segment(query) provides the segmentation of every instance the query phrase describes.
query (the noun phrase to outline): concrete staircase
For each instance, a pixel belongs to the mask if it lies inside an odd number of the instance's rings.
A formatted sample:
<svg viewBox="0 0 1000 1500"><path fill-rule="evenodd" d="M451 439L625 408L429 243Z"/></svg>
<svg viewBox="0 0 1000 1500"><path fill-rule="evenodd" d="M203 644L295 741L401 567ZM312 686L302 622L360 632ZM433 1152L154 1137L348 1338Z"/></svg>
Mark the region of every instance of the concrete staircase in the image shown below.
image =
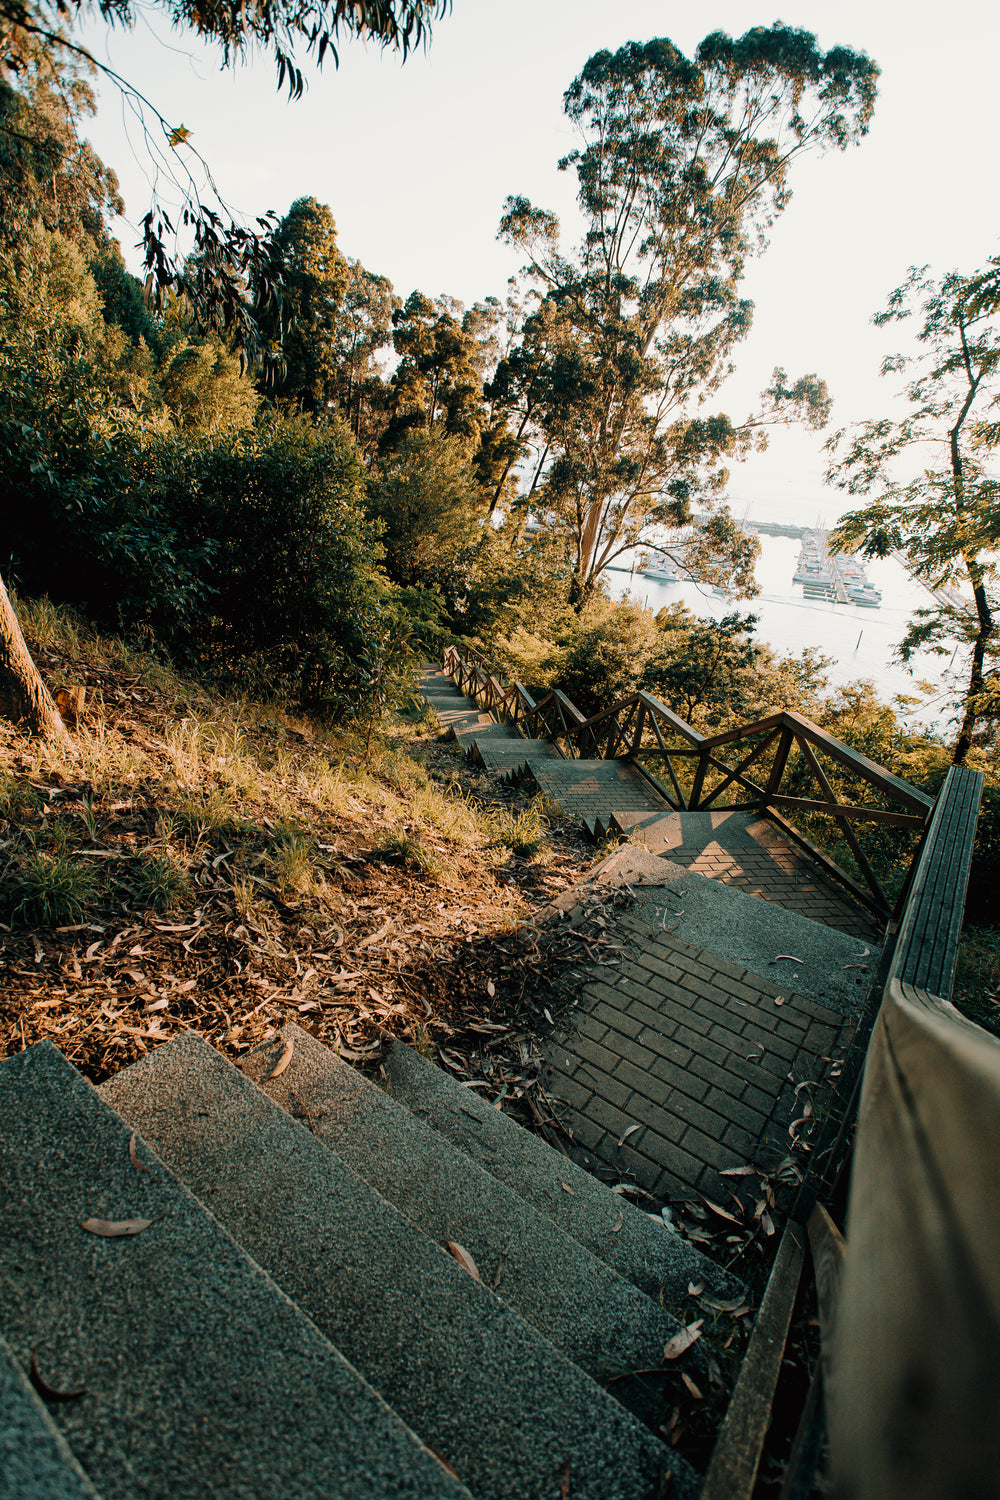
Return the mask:
<svg viewBox="0 0 1000 1500"><path fill-rule="evenodd" d="M373 1085L302 1029L291 1026L271 1050L249 1058L242 1073L194 1034L176 1039L94 1090L47 1042L0 1063L0 1176L4 1219L0 1243L0 1500L159 1497L480 1497L484 1500L641 1500L697 1494L695 1473L615 1395L636 1385L613 1377L659 1364L691 1279L730 1297L741 1290L733 1277L399 1043L386 1054L384 1090ZM142 1222L135 1234L102 1238L81 1227L90 1219ZM706 1357L698 1344L678 1364L697 1377ZM290 1043L291 1057L277 1077L266 1077ZM447 1247L451 1243L473 1260L476 1275ZM41 1395L27 1382L33 1361Z"/></svg>

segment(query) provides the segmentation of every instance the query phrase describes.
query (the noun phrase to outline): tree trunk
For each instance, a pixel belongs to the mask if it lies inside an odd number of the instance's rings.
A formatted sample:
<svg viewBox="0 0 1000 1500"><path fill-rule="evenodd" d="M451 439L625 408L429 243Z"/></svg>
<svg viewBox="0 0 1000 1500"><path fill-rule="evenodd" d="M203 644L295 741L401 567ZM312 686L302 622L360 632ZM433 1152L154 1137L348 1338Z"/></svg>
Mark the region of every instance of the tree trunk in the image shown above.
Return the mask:
<svg viewBox="0 0 1000 1500"><path fill-rule="evenodd" d="M31 658L5 586L0 579L0 715L26 728L33 734L52 739L67 739L68 735L62 719Z"/></svg>

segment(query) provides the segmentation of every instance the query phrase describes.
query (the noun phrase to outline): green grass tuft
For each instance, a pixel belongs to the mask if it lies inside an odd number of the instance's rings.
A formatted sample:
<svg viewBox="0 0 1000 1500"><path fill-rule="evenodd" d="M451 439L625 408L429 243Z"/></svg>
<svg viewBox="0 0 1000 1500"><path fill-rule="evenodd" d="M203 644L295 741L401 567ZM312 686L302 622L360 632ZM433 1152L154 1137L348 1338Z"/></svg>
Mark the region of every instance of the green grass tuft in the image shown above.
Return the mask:
<svg viewBox="0 0 1000 1500"><path fill-rule="evenodd" d="M136 905L141 909L161 913L169 911L180 905L190 893L190 878L168 856L144 856L137 860L129 873L128 883Z"/></svg>
<svg viewBox="0 0 1000 1500"><path fill-rule="evenodd" d="M20 861L6 885L6 896L11 916L31 926L46 927L68 925L79 921L89 909L96 895L96 881L91 869L74 859L66 852L49 853L34 850Z"/></svg>

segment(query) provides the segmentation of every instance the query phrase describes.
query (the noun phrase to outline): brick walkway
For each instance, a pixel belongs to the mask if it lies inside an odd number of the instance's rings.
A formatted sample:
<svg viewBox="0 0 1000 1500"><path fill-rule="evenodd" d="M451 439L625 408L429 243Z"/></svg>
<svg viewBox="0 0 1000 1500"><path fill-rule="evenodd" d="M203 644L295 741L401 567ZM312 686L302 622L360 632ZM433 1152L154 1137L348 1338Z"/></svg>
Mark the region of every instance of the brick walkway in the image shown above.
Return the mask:
<svg viewBox="0 0 1000 1500"><path fill-rule="evenodd" d="M698 1191L717 1197L727 1191L723 1168L748 1164L771 1168L789 1153L789 1125L811 1097L819 1104L835 1060L843 1058L853 1032L853 1020L651 926L634 911L624 910L607 926L600 967L588 970L571 1022L549 1040L546 1062L546 1087L562 1105L581 1161L605 1176L626 1176L659 1197ZM747 812L671 813L650 783L627 762L531 759L528 766L539 788L580 819L617 827L658 856L834 928L877 944L881 937L870 916L769 822ZM477 742L484 716L441 673L427 672L424 692L441 719L502 774L510 756L502 731L492 728ZM796 1096L796 1084L815 1083Z"/></svg>
<svg viewBox="0 0 1000 1500"><path fill-rule="evenodd" d="M744 1164L775 1165L789 1149L788 1127L812 1091L795 1094L795 1083L827 1079L835 1059L841 1059L853 1033L853 1021L802 995L777 986L661 932L626 911L607 930L607 957L585 982L571 1026L554 1035L547 1054L546 1087L566 1106L564 1117L579 1148L609 1174L630 1176L649 1192L666 1197L691 1189L714 1194L726 1191L719 1169Z"/></svg>
<svg viewBox="0 0 1000 1500"><path fill-rule="evenodd" d="M882 934L876 920L852 898L848 891L828 876L816 862L787 839L775 825L751 812L724 811L671 814L631 830L632 841L699 873L868 942L880 943ZM631 819L615 820L628 828Z"/></svg>

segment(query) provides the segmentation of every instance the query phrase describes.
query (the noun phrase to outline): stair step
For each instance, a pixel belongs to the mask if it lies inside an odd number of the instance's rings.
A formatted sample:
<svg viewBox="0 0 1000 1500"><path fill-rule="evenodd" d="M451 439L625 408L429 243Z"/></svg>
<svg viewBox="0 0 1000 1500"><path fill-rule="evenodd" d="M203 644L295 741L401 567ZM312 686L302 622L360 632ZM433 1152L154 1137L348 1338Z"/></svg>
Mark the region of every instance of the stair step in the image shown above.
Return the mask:
<svg viewBox="0 0 1000 1500"><path fill-rule="evenodd" d="M52 1405L50 1414L103 1500L248 1500L314 1500L322 1494L378 1500L391 1494L439 1500L466 1494L333 1347L142 1143L136 1147L143 1172L130 1163L129 1128L51 1045L42 1042L0 1064L0 1178L4 1232L0 1239L0 1329L23 1368L36 1348L46 1379L55 1389L84 1389L80 1399ZM83 1217L149 1220L148 1229L127 1238L99 1238L80 1228Z"/></svg>
<svg viewBox="0 0 1000 1500"><path fill-rule="evenodd" d="M500 741L510 740L513 736L513 732L507 725L498 723L491 718L481 716L474 721L470 720L467 724L453 724L454 737L466 744L467 750L471 748L470 742L495 740Z"/></svg>
<svg viewBox="0 0 1000 1500"><path fill-rule="evenodd" d="M297 1027L288 1029L296 1047L290 1065L268 1087L300 1100L315 1133L299 1124L197 1036L178 1038L102 1085L102 1091L145 1136L239 1241L378 1389L400 1416L452 1465L479 1500L553 1500L562 1467L570 1460L574 1500L652 1500L664 1464L674 1471L674 1494L695 1495L692 1472L632 1417L431 1240L322 1141L330 1129L369 1128L364 1096L343 1089L334 1096L316 1089L313 1051L327 1051ZM390 1155L396 1145L372 1142L372 1154ZM458 1227L445 1235L474 1252ZM410 1156L415 1194L426 1188ZM480 1260L484 1276L494 1268Z"/></svg>
<svg viewBox="0 0 1000 1500"><path fill-rule="evenodd" d="M879 946L697 872L675 873L679 867L671 864L662 886L635 888L634 916L666 931L673 937L763 979L768 984L785 985L842 1014L858 1014L867 996L878 964Z"/></svg>
<svg viewBox="0 0 1000 1500"><path fill-rule="evenodd" d="M408 1106L494 1177L502 1181L606 1264L650 1296L678 1303L685 1297L689 1281L702 1281L709 1290L730 1298L743 1292L742 1283L686 1241L674 1235L561 1153L480 1098L475 1090L464 1088L444 1071L399 1041L392 1041L386 1055L387 1088L395 1100Z"/></svg>
<svg viewBox="0 0 1000 1500"><path fill-rule="evenodd" d="M598 1381L613 1372L658 1364L664 1343L678 1330L678 1321L602 1262L511 1188L478 1165L415 1112L396 1101L298 1027L289 1024L282 1034L296 1046L291 1063L280 1077L263 1085L270 1097L290 1111L296 1110L296 1096L309 1111L318 1137L439 1245L456 1240L472 1255L483 1276L498 1282L501 1297L519 1316L549 1339L561 1352ZM258 1080L268 1068L265 1056L246 1063Z"/></svg>
<svg viewBox="0 0 1000 1500"><path fill-rule="evenodd" d="M4 1339L0 1337L0 1500L101 1500L83 1471Z"/></svg>
<svg viewBox="0 0 1000 1500"><path fill-rule="evenodd" d="M667 809L664 800L635 767L625 760L582 759L530 760L527 767L540 790L558 802L565 813L582 819L600 819L605 823L619 809L642 811L647 817Z"/></svg>
<svg viewBox="0 0 1000 1500"><path fill-rule="evenodd" d="M472 741L475 757L485 769L504 775L510 775L523 769L529 760L561 759L558 750L547 741L515 737L505 741L498 739L486 738L476 735Z"/></svg>

